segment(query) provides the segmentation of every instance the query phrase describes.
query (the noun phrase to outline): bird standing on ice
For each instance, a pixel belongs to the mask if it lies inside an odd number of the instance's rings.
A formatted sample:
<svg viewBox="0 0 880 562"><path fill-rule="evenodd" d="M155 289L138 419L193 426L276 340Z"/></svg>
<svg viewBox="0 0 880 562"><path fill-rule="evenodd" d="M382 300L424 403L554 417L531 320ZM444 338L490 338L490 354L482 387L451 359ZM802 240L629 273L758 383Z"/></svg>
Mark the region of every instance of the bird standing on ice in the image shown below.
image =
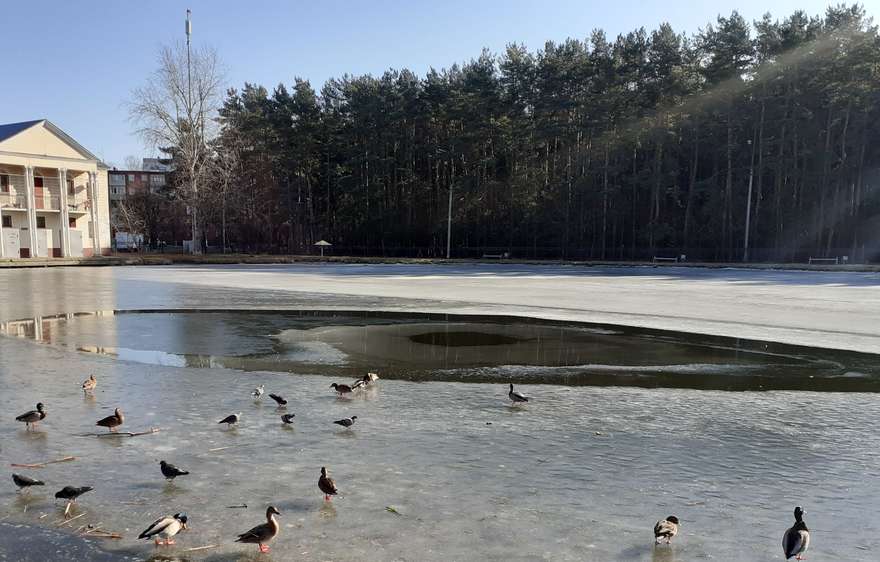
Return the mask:
<svg viewBox="0 0 880 562"><path fill-rule="evenodd" d="M654 533L656 544L660 544L662 542L669 544L674 536L678 533L680 526L679 519L675 516L671 515L663 520L657 522L654 527Z"/></svg>
<svg viewBox="0 0 880 562"><path fill-rule="evenodd" d="M509 386L509 391L508 395L513 404L519 404L529 402L529 398L525 396L519 392L514 390L514 385L511 383Z"/></svg>
<svg viewBox="0 0 880 562"><path fill-rule="evenodd" d="M171 516L165 516L155 521L145 530L138 536L138 539L146 539L155 538L155 543L157 547L161 544L168 545L174 545L173 537L177 535L182 530L187 529L187 515L184 513L178 513ZM160 537L164 540L160 542Z"/></svg>
<svg viewBox="0 0 880 562"><path fill-rule="evenodd" d="M352 392L352 387L342 384L333 383L330 387L336 391L339 396L343 396Z"/></svg>
<svg viewBox="0 0 880 562"><path fill-rule="evenodd" d="M176 466L172 464L168 463L163 459L160 463L160 468L162 473L166 480L173 481L177 477L191 474L187 471L183 470Z"/></svg>
<svg viewBox="0 0 880 562"><path fill-rule="evenodd" d="M269 395L270 399L271 398L277 403L279 408L285 408L288 402L284 397L271 393Z"/></svg>
<svg viewBox="0 0 880 562"><path fill-rule="evenodd" d="M280 512L273 506L268 506L266 513L267 522L256 526L246 532L239 535L235 542L254 544L258 544L261 553L265 553L269 552L269 548L268 543L275 539L280 531L280 527L276 519L276 515L280 515Z"/></svg>
<svg viewBox="0 0 880 562"><path fill-rule="evenodd" d="M240 419L241 413L232 414L219 421L218 424L227 424L228 428L238 423Z"/></svg>
<svg viewBox="0 0 880 562"><path fill-rule="evenodd" d="M82 389L84 393L92 391L97 387L97 381L94 374L90 374L89 378L85 380L82 384Z"/></svg>
<svg viewBox="0 0 880 562"><path fill-rule="evenodd" d="M333 423L344 427L349 428L354 425L355 421L359 418L356 416L351 416L350 418L346 418L339 420L334 421Z"/></svg>
<svg viewBox="0 0 880 562"><path fill-rule="evenodd" d="M124 423L124 418L122 410L120 408L116 408L113 415L105 417L97 421L95 425L99 426L106 427L112 432L115 432L117 427Z"/></svg>
<svg viewBox="0 0 880 562"><path fill-rule="evenodd" d="M13 473L12 478L15 484L19 488L19 492L23 490L28 490L32 486L44 486L45 484L43 481L37 480L27 476Z"/></svg>
<svg viewBox="0 0 880 562"><path fill-rule="evenodd" d="M793 557L797 560L803 560L803 554L807 551L810 541L810 533L802 518L805 512L799 505L794 509L795 524L786 531L783 537L782 545L784 550L784 554L787 560Z"/></svg>
<svg viewBox="0 0 880 562"><path fill-rule="evenodd" d="M322 467L318 483L319 488L324 495L325 501L330 501L332 496L338 494L338 490L333 479L328 476L327 475L326 467Z"/></svg>
<svg viewBox="0 0 880 562"><path fill-rule="evenodd" d="M43 403L36 403L36 409L24 413L16 417L16 421L22 422L26 423L26 429L29 429L35 426L37 422L42 421L46 416Z"/></svg>
<svg viewBox="0 0 880 562"><path fill-rule="evenodd" d="M264 385L258 385L252 392L252 396L257 400L261 398L264 393Z"/></svg>

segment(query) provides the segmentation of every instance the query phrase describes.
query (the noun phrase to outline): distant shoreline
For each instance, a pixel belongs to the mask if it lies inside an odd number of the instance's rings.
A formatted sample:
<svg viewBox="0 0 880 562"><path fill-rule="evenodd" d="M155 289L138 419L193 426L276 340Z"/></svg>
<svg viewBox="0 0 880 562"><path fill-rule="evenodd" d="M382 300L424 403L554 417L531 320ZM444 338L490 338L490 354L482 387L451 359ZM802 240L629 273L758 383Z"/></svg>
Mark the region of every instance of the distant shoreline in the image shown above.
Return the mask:
<svg viewBox="0 0 880 562"><path fill-rule="evenodd" d="M295 264L370 264L455 265L478 264L537 265L543 266L554 265L582 267L652 267L659 268L682 267L688 268L766 270L838 272L880 272L880 264L848 264L844 265L791 263L694 262L669 262L593 260L493 259L472 259L412 258L341 256L284 255L256 254L217 254L201 255L179 254L149 254L118 254L111 256L83 258L38 258L0 259L0 268L29 268L83 266L150 266L173 265Z"/></svg>

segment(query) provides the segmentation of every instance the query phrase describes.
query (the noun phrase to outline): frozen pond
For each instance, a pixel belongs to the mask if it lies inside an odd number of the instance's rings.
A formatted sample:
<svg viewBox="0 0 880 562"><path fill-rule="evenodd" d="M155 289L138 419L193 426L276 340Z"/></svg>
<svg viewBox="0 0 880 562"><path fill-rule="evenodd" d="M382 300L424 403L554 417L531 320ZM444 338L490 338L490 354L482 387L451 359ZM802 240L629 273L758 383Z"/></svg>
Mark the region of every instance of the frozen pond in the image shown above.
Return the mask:
<svg viewBox="0 0 880 562"><path fill-rule="evenodd" d="M186 510L191 527L156 559L353 561L548 560L782 560L780 541L795 505L803 505L813 537L810 560L876 560L880 522L878 405L876 356L740 340L615 327L496 318L350 312L425 308L422 302L348 295L282 294L268 290L228 287L207 292L189 283L137 281L137 270L127 270L124 284L113 270L1 274L13 289L0 298L0 316L5 332L22 337L0 337L0 405L8 418L0 427L0 461L6 466L75 456L77 460L19 472L46 480L47 486L20 497L9 479L0 489L0 552L12 559L148 560L157 549L133 538L158 516ZM260 522L270 502L281 510L281 534L269 555L258 555L255 546L233 544L234 536ZM158 434L103 439L84 435L117 405L126 411L125 430L162 429ZM66 484L94 486L73 513L82 517L59 529L63 504L54 505L52 494ZM371 368L384 376L375 388L349 399L337 399L327 385L349 381ZM675 513L685 524L671 547L652 548L651 526L658 518ZM293 427L283 427L273 401L249 397L257 383L290 400L286 411L297 414ZM49 414L37 432L27 432L11 418L42 400ZM326 506L316 485L321 465L328 467L342 494ZM69 538L72 530L91 523L124 535L120 540ZM512 378L533 401L519 409L507 405L505 381ZM160 458L193 472L170 485L159 473ZM92 372L100 381L94 396L84 396L78 386ZM242 424L229 431L215 422L233 412L242 412ZM350 432L331 421L355 414L360 419ZM217 544L214 548L190 553L186 549Z"/></svg>

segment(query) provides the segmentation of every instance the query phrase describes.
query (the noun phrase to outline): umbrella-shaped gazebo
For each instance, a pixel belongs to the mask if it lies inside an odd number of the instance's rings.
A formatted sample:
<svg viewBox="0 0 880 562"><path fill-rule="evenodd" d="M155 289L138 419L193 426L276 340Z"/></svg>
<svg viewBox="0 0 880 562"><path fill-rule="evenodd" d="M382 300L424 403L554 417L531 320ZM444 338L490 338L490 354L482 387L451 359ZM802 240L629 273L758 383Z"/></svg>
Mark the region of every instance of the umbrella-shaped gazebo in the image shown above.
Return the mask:
<svg viewBox="0 0 880 562"><path fill-rule="evenodd" d="M321 251L321 255L323 258L324 254L324 251L325 247L329 247L333 245L332 244L322 239L315 243L314 246L319 246Z"/></svg>

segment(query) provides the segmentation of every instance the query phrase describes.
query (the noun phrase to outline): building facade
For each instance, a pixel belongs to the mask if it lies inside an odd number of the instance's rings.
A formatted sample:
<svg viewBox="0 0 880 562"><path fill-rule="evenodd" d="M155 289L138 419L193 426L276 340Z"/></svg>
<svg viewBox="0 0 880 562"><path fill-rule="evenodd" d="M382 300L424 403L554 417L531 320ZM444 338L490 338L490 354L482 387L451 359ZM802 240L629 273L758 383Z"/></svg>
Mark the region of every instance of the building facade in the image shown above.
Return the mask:
<svg viewBox="0 0 880 562"><path fill-rule="evenodd" d="M84 257L109 254L111 250L107 167L94 155L47 119L0 125L0 258L59 257Z"/></svg>

